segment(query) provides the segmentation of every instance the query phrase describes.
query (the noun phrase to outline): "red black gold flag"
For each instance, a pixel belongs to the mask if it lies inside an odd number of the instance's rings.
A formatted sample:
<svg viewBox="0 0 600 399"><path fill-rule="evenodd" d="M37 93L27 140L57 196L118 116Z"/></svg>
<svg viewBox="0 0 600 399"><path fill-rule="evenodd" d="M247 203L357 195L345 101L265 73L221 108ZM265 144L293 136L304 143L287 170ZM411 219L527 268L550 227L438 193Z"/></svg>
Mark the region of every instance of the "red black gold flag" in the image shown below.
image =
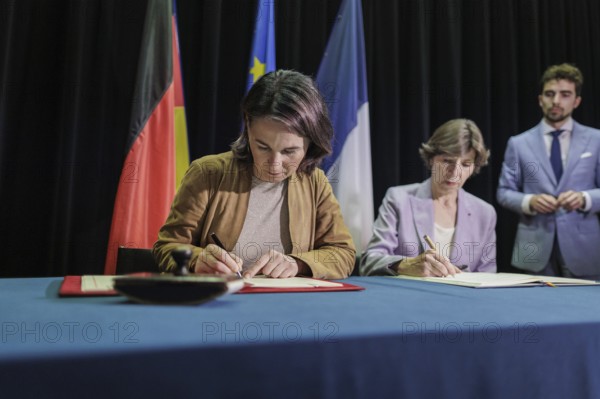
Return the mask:
<svg viewBox="0 0 600 399"><path fill-rule="evenodd" d="M174 87L173 82L172 47L172 8L170 0L149 0L147 5L132 106L127 151L119 183L114 207L105 267L105 274L115 274L117 251L119 246L146 248L151 247L157 237L158 231L166 219L175 191Z"/></svg>
<svg viewBox="0 0 600 399"><path fill-rule="evenodd" d="M190 163L188 139L183 90L178 34L177 19L175 11L175 7L173 7L172 29L173 79L175 100L174 109L175 136L176 170L176 187L178 188L184 175L188 168Z"/></svg>

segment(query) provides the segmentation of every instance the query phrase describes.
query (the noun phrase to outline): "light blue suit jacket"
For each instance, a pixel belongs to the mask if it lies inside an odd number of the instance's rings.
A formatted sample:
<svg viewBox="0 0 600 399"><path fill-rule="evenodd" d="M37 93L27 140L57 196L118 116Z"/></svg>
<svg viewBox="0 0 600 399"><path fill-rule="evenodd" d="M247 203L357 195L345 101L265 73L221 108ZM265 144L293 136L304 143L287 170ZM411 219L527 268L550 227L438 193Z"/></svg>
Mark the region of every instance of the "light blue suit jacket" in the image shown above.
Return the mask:
<svg viewBox="0 0 600 399"><path fill-rule="evenodd" d="M405 257L414 257L423 252L427 247L422 237L426 234L432 236L434 232L434 213L430 179L420 183L389 188L379 209L379 214L374 224L373 235L361 259L360 268L360 275L395 275L394 271L389 267ZM496 237L495 233L496 213L491 205L461 189L458 193L458 206L454 245L444 248L437 248L456 265L466 265L470 272L496 272Z"/></svg>
<svg viewBox="0 0 600 399"><path fill-rule="evenodd" d="M509 139L503 163L497 194L497 201L503 206L519 214L520 218L513 250L512 264L519 268L536 272L542 270L548 263L556 233L560 250L567 266L575 275L594 275L600 273L600 225L596 214L600 209L600 131L579 124L574 121L567 161L561 180L557 183L549 158L543 136L542 124ZM568 213L562 209L552 214L525 215L522 211L521 205L525 194L539 194L544 193L556 196L568 190L585 191L591 196L592 206L589 212L572 211Z"/></svg>

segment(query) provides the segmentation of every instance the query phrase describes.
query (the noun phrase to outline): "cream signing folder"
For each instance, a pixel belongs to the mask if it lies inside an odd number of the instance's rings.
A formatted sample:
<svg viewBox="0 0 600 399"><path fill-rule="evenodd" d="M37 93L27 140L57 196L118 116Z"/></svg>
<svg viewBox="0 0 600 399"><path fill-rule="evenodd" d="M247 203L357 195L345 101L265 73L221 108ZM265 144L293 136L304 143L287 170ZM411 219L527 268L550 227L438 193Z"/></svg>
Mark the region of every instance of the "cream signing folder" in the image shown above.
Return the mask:
<svg viewBox="0 0 600 399"><path fill-rule="evenodd" d="M446 277L423 277L401 276L393 276L393 278L397 278L417 280L438 283L471 287L476 288L520 287L545 285L554 286L596 285L600 283L591 280L587 280L571 278L531 275L526 274L504 273L474 273L465 272Z"/></svg>

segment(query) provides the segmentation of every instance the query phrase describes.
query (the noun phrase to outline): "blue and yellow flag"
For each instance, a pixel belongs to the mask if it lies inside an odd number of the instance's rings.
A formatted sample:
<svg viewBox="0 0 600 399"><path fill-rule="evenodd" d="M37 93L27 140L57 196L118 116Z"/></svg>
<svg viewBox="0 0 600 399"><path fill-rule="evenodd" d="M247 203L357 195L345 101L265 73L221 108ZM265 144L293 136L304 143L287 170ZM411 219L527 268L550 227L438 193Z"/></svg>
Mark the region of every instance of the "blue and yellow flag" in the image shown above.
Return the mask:
<svg viewBox="0 0 600 399"><path fill-rule="evenodd" d="M275 57L275 31L274 8L274 0L262 1L264 0L258 0L252 49L250 57L249 68L246 92L248 92L252 85L263 75L276 69Z"/></svg>

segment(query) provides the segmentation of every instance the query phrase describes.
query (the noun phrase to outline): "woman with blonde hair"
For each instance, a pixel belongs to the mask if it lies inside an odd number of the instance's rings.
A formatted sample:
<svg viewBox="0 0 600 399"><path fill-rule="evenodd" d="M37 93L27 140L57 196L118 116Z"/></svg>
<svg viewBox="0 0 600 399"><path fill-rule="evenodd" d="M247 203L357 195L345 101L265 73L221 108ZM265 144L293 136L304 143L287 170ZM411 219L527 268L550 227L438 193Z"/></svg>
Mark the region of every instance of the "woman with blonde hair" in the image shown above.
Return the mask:
<svg viewBox="0 0 600 399"><path fill-rule="evenodd" d="M496 272L496 238L495 234L496 216L494 207L462 189L465 182L487 164L489 152L486 148L480 131L474 122L466 119L453 119L438 127L427 143L422 144L419 152L426 165L431 171L431 177L423 182L414 184L389 188L380 208L378 217L374 224L373 235L361 260L360 271L362 275L374 275L449 276L463 271L476 272ZM432 239L427 243L425 235Z"/></svg>

